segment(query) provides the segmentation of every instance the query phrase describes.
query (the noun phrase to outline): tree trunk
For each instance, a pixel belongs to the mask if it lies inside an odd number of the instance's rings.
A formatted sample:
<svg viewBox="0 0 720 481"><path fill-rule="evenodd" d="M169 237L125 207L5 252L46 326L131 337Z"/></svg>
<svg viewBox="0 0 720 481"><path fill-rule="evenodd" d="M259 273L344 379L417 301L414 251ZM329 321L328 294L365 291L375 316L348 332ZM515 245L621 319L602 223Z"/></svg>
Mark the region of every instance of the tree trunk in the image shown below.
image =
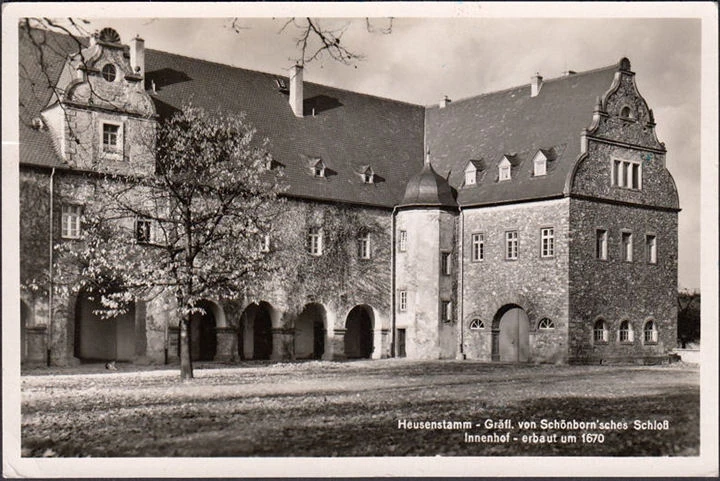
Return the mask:
<svg viewBox="0 0 720 481"><path fill-rule="evenodd" d="M193 378L193 372L190 348L190 314L183 316L180 325L180 354L181 380L185 381Z"/></svg>

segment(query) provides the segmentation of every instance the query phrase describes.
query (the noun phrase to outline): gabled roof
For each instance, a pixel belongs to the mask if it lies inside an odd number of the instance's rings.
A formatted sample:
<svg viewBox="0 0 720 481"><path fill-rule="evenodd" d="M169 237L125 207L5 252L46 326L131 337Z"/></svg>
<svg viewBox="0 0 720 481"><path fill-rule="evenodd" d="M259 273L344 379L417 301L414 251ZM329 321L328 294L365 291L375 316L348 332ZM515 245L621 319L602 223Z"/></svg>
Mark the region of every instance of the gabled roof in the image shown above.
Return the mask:
<svg viewBox="0 0 720 481"><path fill-rule="evenodd" d="M442 176L449 174L450 185L457 188L463 185L464 179L463 173L469 159L487 158L487 168L495 174L482 176L475 185L460 189L457 200L460 205L483 205L557 196L562 195L566 180L580 153L580 137L582 130L591 124L596 97L601 96L610 88L617 65L545 81L538 96L530 97L530 84L452 102L444 108L428 107L426 115L428 147L432 153L435 167ZM552 150L557 157L548 165L547 175L533 178L531 161L539 149ZM515 152L517 157L510 159L513 167L511 180L498 182L497 168L504 155Z"/></svg>

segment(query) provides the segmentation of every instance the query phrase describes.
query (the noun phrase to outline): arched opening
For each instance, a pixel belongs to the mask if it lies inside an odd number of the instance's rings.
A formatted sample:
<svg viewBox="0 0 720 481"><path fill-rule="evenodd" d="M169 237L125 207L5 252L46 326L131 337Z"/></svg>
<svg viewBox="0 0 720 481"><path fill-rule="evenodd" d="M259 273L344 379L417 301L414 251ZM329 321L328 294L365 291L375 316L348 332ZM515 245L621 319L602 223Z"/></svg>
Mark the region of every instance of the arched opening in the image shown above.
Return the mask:
<svg viewBox="0 0 720 481"><path fill-rule="evenodd" d="M353 308L348 315L346 322L346 331L344 337L344 351L347 358L370 358L374 349L373 344L373 338L374 316L372 309L368 306L364 305L358 305Z"/></svg>
<svg viewBox="0 0 720 481"><path fill-rule="evenodd" d="M242 314L240 328L238 332L238 345L240 359L267 360L271 358L273 344L272 343L272 306L266 302L261 302L258 304L254 303L249 305Z"/></svg>
<svg viewBox="0 0 720 481"><path fill-rule="evenodd" d="M25 301L21 300L20 302L21 318L21 360L26 360L28 355L28 343L26 334L26 330L30 323L31 310Z"/></svg>
<svg viewBox="0 0 720 481"><path fill-rule="evenodd" d="M131 303L124 314L110 318L104 318L98 313L104 309L99 294L94 295L82 290L77 297L75 313L74 354L78 359L89 361L129 361L133 359L135 352L135 302Z"/></svg>
<svg viewBox="0 0 720 481"><path fill-rule="evenodd" d="M513 304L508 304L499 309L493 320L492 331L492 358L495 361L508 362L527 362L529 358L529 321L526 313L520 306Z"/></svg>
<svg viewBox="0 0 720 481"><path fill-rule="evenodd" d="M306 305L296 320L295 325L295 331L294 346L296 359L320 359L325 351L326 325L326 313L325 308L320 304L312 303Z"/></svg>
<svg viewBox="0 0 720 481"><path fill-rule="evenodd" d="M202 312L194 312L190 317L189 338L191 359L194 361L212 361L215 356L217 348L216 329L218 322L224 315L221 308L216 303L206 300L201 300L196 303L196 307L202 309Z"/></svg>

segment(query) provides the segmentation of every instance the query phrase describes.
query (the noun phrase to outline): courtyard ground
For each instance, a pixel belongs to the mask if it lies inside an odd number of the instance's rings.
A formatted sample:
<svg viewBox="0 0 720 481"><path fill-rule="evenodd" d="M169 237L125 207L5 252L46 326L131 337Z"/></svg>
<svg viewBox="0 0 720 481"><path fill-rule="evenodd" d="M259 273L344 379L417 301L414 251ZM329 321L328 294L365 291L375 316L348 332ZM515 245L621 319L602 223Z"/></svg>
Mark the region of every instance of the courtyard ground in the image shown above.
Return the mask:
<svg viewBox="0 0 720 481"><path fill-rule="evenodd" d="M22 376L22 456L120 457L125 456L450 456L547 455L584 456L697 456L699 451L699 371L696 366L680 364L665 366L585 366L503 365L464 361L414 361L392 359L376 361L242 364L238 366L196 365L194 381L180 383L178 369L140 368L119 364L118 371L107 371L101 366L29 371ZM414 422L462 422L451 429L408 429ZM535 426L520 426L522 421L535 422Z"/></svg>

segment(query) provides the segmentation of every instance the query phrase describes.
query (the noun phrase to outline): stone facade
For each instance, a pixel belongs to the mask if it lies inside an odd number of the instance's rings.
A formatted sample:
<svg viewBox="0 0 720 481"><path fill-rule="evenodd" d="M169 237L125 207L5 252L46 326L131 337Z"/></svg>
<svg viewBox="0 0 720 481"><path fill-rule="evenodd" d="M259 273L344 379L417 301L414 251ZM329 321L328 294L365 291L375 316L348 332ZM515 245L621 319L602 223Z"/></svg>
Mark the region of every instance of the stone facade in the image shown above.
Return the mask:
<svg viewBox="0 0 720 481"><path fill-rule="evenodd" d="M455 118L448 132L425 130L428 145L462 146L473 157L454 159L444 151L436 154L444 162L456 161L461 168L438 175L428 158L420 173L407 182L404 201L392 205L372 204L372 193L388 180L379 176L352 202L288 195L283 213L274 222L269 251L284 268L263 278L237 299L205 299L190 324L192 358L215 361L408 357L419 359L471 358L486 361L531 362L599 362L660 360L676 343L678 198L674 183L665 166L665 149L655 136L653 114L637 90L629 61L622 59L593 109L586 111L587 126L564 137L542 138L540 124L531 124L528 143L515 150L502 144L506 127L498 119L498 146L473 145L473 138L457 140L452 136L472 123L464 117L472 103L460 103ZM126 316L104 323L93 315L93 301L62 286L68 279L58 275L63 259L59 252L79 241L62 237L62 206L92 204L99 172L147 176L155 173L153 140L157 123L155 88L146 89L143 41L133 38L129 50L107 32L77 55L69 58L57 81L63 98L52 100L40 115L63 167L22 165L20 177L23 362L61 365L93 360L121 360L139 363L166 363L178 360L179 330L173 300L167 295L137 300ZM300 160L301 182L319 190L331 181L310 175L307 155L283 152ZM539 89L531 99L512 100L514 107L528 109L559 91L556 84ZM350 179L332 179L333 184L350 186L373 170L361 154ZM305 119L293 111L292 124L297 136L327 121L322 116ZM469 185L448 182L469 163L481 170ZM357 146L346 145L342 155L352 155L373 139L360 138ZM309 233L319 236L321 248L308 252ZM605 232L606 253L598 258L598 232ZM537 172L531 166L539 151L548 164ZM511 179L500 179L501 158L510 166ZM416 169L401 162L383 171ZM53 294L48 276L53 243ZM502 117L514 115L512 108L502 108ZM445 103L442 116L455 108ZM598 335L599 319L607 332ZM356 126L341 126L345 135ZM567 153L580 144L579 155ZM373 122L363 117L362 129ZM516 114L525 122L527 113Z"/></svg>

